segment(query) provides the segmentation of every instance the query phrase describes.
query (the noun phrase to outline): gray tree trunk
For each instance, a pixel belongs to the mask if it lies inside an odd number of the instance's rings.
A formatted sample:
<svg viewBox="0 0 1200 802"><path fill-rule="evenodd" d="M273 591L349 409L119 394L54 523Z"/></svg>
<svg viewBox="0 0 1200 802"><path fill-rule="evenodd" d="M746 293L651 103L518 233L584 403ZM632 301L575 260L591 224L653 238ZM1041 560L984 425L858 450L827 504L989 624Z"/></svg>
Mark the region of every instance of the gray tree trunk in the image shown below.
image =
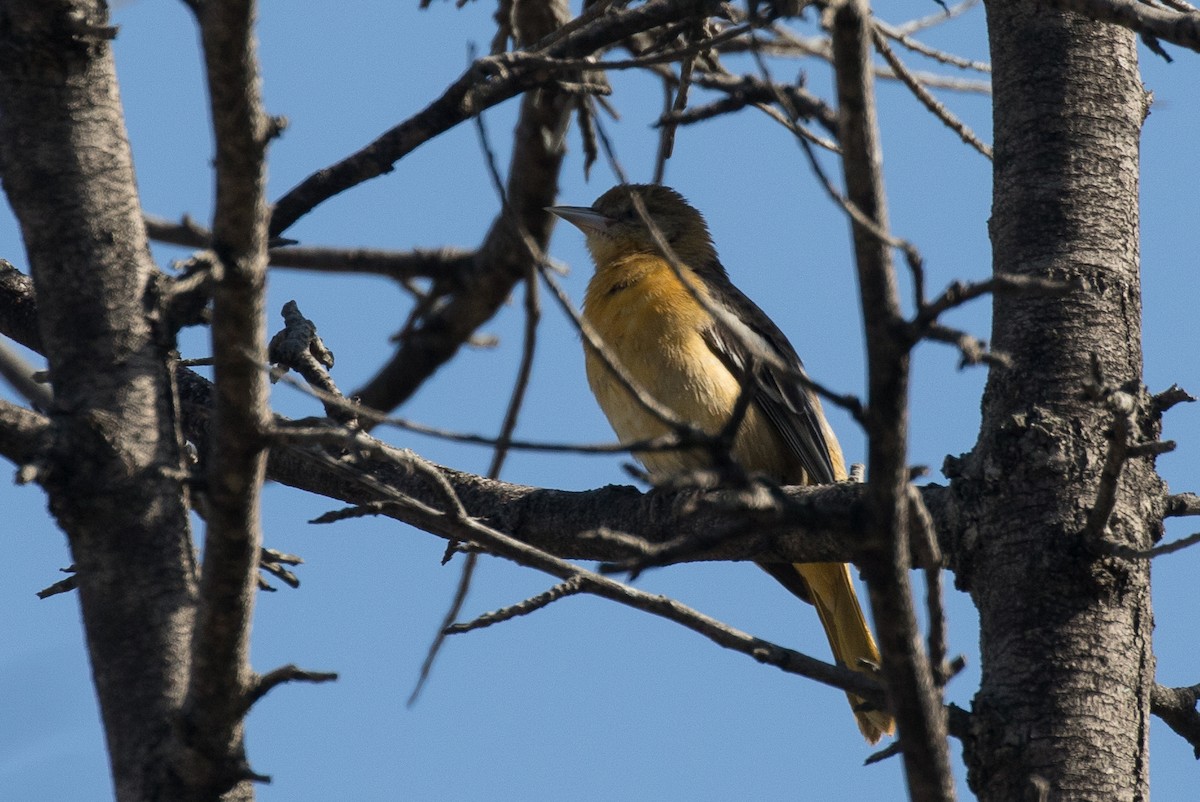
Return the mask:
<svg viewBox="0 0 1200 802"><path fill-rule="evenodd" d="M1146 549L1159 534L1161 484L1148 457L1126 463L1107 531L1089 533L1087 525L1108 451L1112 412L1084 392L1097 373L1108 385L1126 385L1143 403L1138 230L1139 136L1147 101L1140 84L1133 33L1027 2L990 2L987 7L994 77L995 167L991 229L995 270L1075 283L1065 296L1000 296L994 301L993 346L1014 358L1012 369L992 371L984 396L982 429L975 449L961 464L955 490L969 514L968 545L956 579L972 594L981 615L982 676L967 753L970 785L981 800L1072 799L1140 800L1148 798L1149 699L1154 673L1148 561L1111 557L1108 542ZM1133 430L1143 437L1157 434L1157 416L1141 405Z"/></svg>
<svg viewBox="0 0 1200 802"><path fill-rule="evenodd" d="M163 754L184 692L196 593L196 575L182 482L184 471L168 355L172 345L155 324L155 268L147 245L109 41L106 15L98 4L15 0L0 5L0 156L5 192L20 222L39 303L40 339L47 357L55 400L51 411L53 444L40 467L51 510L68 538L76 566L83 620L118 799L155 799L168 766Z"/></svg>

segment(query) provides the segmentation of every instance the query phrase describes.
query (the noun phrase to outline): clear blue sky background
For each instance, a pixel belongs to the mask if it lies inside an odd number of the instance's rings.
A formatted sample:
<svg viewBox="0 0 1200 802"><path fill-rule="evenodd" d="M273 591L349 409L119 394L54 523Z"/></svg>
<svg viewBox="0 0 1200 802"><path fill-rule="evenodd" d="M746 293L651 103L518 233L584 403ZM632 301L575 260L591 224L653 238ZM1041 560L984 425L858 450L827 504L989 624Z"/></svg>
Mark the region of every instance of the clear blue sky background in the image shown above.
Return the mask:
<svg viewBox="0 0 1200 802"><path fill-rule="evenodd" d="M440 567L443 541L390 521L358 520L320 528L306 522L338 504L272 485L266 493L266 543L305 556L301 589L260 595L252 658L260 672L288 662L342 673L337 684L280 688L257 707L249 720L248 749L254 769L275 779L260 790L262 800L553 800L902 799L899 762L862 767L868 753L841 694L725 651L674 625L592 598L571 598L527 618L450 640L418 705L404 703L458 577L458 563ZM845 392L863 391L862 338L845 220L821 192L788 133L749 112L681 133L667 179L706 213L722 256L737 283L781 324L818 380ZM292 122L270 153L272 198L423 107L461 73L471 42L484 52L491 37L491 2L417 10L415 0L344 3L268 0L261 7L261 52L269 111ZM16 800L105 800L112 794L74 596L34 597L71 560L38 488L0 484L5 550L0 569L0 798ZM1200 114L1194 93L1200 57L1173 48L1173 66L1143 52L1144 81L1157 97L1143 140L1143 202L1146 380L1153 391L1177 382L1198 392L1195 258ZM153 214L207 221L212 204L211 145L195 29L182 3L130 2L116 9L116 55L144 205ZM988 275L989 165L919 107L901 86L879 88L893 230L923 250L931 289ZM468 124L415 151L390 174L325 203L287 233L309 244L406 248L477 244L498 209L474 130ZM361 385L392 351L387 339L403 321L407 299L387 281L276 271L269 290L272 314L294 297L337 354L336 378L346 390ZM750 565L700 565L653 571L637 584L673 596L751 633L829 659L815 615ZM435 426L494 434L518 365L522 313L514 302L484 328L501 339L496 350L466 350L422 389L401 414ZM585 385L577 336L547 301L529 400L517 431L528 438L590 442L612 438ZM957 371L955 352L923 345L914 363L912 461L935 469L974 443L984 371ZM1156 562L1154 584L1160 682L1177 685L1197 682L1195 550ZM657 84L626 74L612 76L622 123L606 123L632 179L650 179L656 142L649 125L662 103ZM502 476L519 483L579 489L627 481L619 458L517 453ZM538 593L553 580L493 559L484 559L466 607L469 617ZM1192 800L1198 771L1189 747L1156 720L1151 736L1156 799ZM1158 462L1173 490L1194 490L1200 473L1200 409L1171 411L1165 431L1181 448ZM976 616L966 596L950 590L951 645L971 666L950 686L949 699L968 706L978 678ZM387 440L459 469L485 471L490 452L385 430ZM578 134L572 129L561 202L586 205L615 180L602 163L585 183ZM966 55L987 59L982 8L923 38ZM578 232L561 225L551 253L572 267L566 284L579 299L590 271ZM987 99L941 94L987 140L991 139ZM506 162L514 102L486 114L496 150ZM272 403L285 415L319 414L319 407L291 388L277 387ZM25 268L19 235L7 211L0 218L0 255ZM803 68L814 91L829 97L829 72L816 63L787 63L777 66L782 79ZM949 322L988 336L988 303L953 312ZM850 460L862 460L863 439L848 417L831 414ZM891 23L938 10L935 3L889 3L878 10ZM194 334L185 341L186 357L206 355L205 339ZM163 265L187 252L163 248L155 251ZM1171 522L1170 535L1187 534L1187 523Z"/></svg>

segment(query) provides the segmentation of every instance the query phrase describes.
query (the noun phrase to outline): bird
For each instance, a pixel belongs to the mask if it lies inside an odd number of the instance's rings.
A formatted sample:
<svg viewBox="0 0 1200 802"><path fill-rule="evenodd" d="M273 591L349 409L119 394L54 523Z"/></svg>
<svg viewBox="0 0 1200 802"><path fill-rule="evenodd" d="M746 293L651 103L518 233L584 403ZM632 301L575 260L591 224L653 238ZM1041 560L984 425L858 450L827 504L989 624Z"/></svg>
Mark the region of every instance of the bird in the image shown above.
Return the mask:
<svg viewBox="0 0 1200 802"><path fill-rule="evenodd" d="M673 189L659 184L620 184L603 193L590 207L554 206L547 210L583 231L595 269L584 296L583 317L632 382L678 418L714 435L728 425L745 385L750 396L728 455L746 472L758 472L782 484L813 485L846 480L843 453L814 393L796 377L805 375L799 355L775 323L733 284L719 259L704 216ZM847 563L760 563L783 587L815 607L837 663L869 674L881 664L881 657L857 597ZM669 434L672 428L638 402L594 348L585 343L585 367L590 388L621 442L643 441ZM712 449L692 448L633 452L655 482L713 467ZM860 732L872 744L894 731L893 716L848 693Z"/></svg>

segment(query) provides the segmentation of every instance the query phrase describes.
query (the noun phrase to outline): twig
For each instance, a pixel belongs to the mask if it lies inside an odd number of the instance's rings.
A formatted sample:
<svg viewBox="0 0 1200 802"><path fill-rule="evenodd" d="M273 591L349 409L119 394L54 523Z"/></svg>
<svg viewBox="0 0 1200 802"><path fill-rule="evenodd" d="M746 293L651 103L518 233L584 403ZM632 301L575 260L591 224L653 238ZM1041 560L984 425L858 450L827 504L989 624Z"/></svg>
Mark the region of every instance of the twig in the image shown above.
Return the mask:
<svg viewBox="0 0 1200 802"><path fill-rule="evenodd" d="M960 352L960 368L970 365L986 364L997 367L1006 368L1011 366L1011 360L1006 354L988 349L986 342L966 332L940 324L931 324L926 328L925 337L930 340L954 345Z"/></svg>
<svg viewBox="0 0 1200 802"><path fill-rule="evenodd" d="M967 144L974 148L988 159L992 159L992 148L981 141L973 131L930 93L908 69L888 45L885 37L877 26L871 31L875 47L889 64L899 79L930 112L958 135Z"/></svg>
<svg viewBox="0 0 1200 802"><path fill-rule="evenodd" d="M928 15L897 26L896 30L903 35L907 35L927 29L951 20L965 13L979 4L980 0L963 0L963 1L947 8L943 11Z"/></svg>
<svg viewBox="0 0 1200 802"><path fill-rule="evenodd" d="M898 28L885 23L880 20L875 20L876 28L889 38L893 39L906 48L943 64L969 70L990 74L991 70L990 64L961 57L929 46L913 38Z"/></svg>
<svg viewBox="0 0 1200 802"><path fill-rule="evenodd" d="M303 564L303 559L299 556L264 547L260 550L259 561L259 568L273 575L292 588L298 588L300 584L299 578L284 566L289 565L293 566Z"/></svg>
<svg viewBox="0 0 1200 802"><path fill-rule="evenodd" d="M736 502L727 498L726 502L739 510L739 519L733 526L726 528L712 528L691 530L672 539L659 543L652 543L634 535L602 528L586 533L588 537L607 540L633 552L631 556L616 562L601 563L599 573L608 574L626 573L634 580L645 570L685 561L726 541L753 533L752 540L766 544L766 527L779 522L784 509L778 498L778 488L762 476L746 477L747 485L736 492ZM680 511L680 521L684 519L687 511ZM680 477L685 483L689 476ZM712 483L720 486L727 483Z"/></svg>
<svg viewBox="0 0 1200 802"><path fill-rule="evenodd" d="M1200 12L1200 9L1184 0L1161 0L1163 4L1177 11L1185 13L1195 13Z"/></svg>
<svg viewBox="0 0 1200 802"><path fill-rule="evenodd" d="M987 294L1062 294L1073 288L1073 283L1032 276L999 273L983 281L966 283L958 281L953 282L937 297L928 302L919 294L917 298L918 312L914 319L914 326L934 321L942 314Z"/></svg>
<svg viewBox="0 0 1200 802"><path fill-rule="evenodd" d="M830 198L857 224L891 247L899 249L903 253L910 264L920 264L923 260L915 246L906 240L895 237L880 227L863 213L851 200L838 191L822 167L805 139L798 139L814 173Z"/></svg>
<svg viewBox="0 0 1200 802"><path fill-rule="evenodd" d="M521 222L519 217L510 204L499 171L494 151L490 147L483 114L476 116L476 125L480 143L485 155L489 173L506 217L526 251L528 270L525 280L523 347L517 375L496 443L494 456L488 470L489 478L498 478L507 454L529 383L537 344L537 333L541 315L538 287L538 265L546 263L548 258Z"/></svg>
<svg viewBox="0 0 1200 802"><path fill-rule="evenodd" d="M490 146L483 115L476 115L476 127L489 172L503 208L503 213L527 251L529 271L526 277L524 345L520 365L488 471L489 478L498 478L509 450L512 436L529 382L536 345L536 337L540 314L537 290L538 285L536 266L546 259L509 204L493 150ZM417 681L406 704L411 707L417 700L430 675L434 663L444 643L449 628L458 617L464 605L478 561L478 553L472 552L465 557L456 591L423 661ZM449 560L459 541L452 540L448 542L443 564Z"/></svg>
<svg viewBox="0 0 1200 802"><path fill-rule="evenodd" d="M411 708L419 698L421 693L431 674L433 665L440 652L446 638L464 606L478 561L478 554L473 552L467 554L462 567L454 596L443 617L441 624L426 654L419 671L417 680L405 704ZM448 541L448 550L460 542L455 539Z"/></svg>
<svg viewBox="0 0 1200 802"><path fill-rule="evenodd" d="M708 435L680 418L646 391L620 363L607 347L602 338L574 306L559 282L543 268L539 268L543 279L551 289L553 296L581 334L587 347L598 356L625 392L629 394L642 409L652 415L661 423L674 431L678 437L695 441L705 440Z"/></svg>
<svg viewBox="0 0 1200 802"><path fill-rule="evenodd" d="M19 467L15 480L18 485L41 480L48 465L43 464L50 444L53 431L49 418L38 412L0 398L0 455L8 459Z"/></svg>
<svg viewBox="0 0 1200 802"><path fill-rule="evenodd" d="M1110 548L1111 553L1119 556L1137 559L1150 559L1184 550L1200 542L1200 532L1182 538L1150 549L1142 550L1133 549L1123 545L1115 544Z"/></svg>
<svg viewBox="0 0 1200 802"><path fill-rule="evenodd" d="M556 585L544 592L514 605L484 614L469 622L450 624L443 629L445 635L461 634L486 627L537 611L560 599L583 592L582 582L575 576L566 581Z"/></svg>
<svg viewBox="0 0 1200 802"><path fill-rule="evenodd" d="M684 58L680 64L680 74L673 102L670 102L663 118L669 118L671 114L680 114L686 108L697 56L697 54L690 54ZM664 179L666 164L673 154L677 124L669 121L660 126L659 143L654 173L654 183L662 183ZM670 93L668 88L667 93L669 99Z"/></svg>
<svg viewBox="0 0 1200 802"><path fill-rule="evenodd" d="M335 681L339 678L338 673L328 672L318 672L301 669L295 665L289 664L273 670L256 678L243 698L243 715L248 712L256 703L272 690L284 684L294 682L321 683Z"/></svg>
<svg viewBox="0 0 1200 802"><path fill-rule="evenodd" d="M450 290L435 308L421 308L409 319L413 322L390 360L356 393L365 406L387 411L405 401L487 321L510 296L514 285L529 274L531 254L543 254L552 229L553 216L544 209L553 203L564 153L563 139L577 98L550 85L521 99L505 190L509 212L496 218L479 248L473 267L463 285ZM567 0L552 0L538 4L513 4L514 28L522 47L568 21ZM501 72L487 75L475 88L486 94L502 84L513 60L524 57L507 55L491 64ZM461 121L477 115L491 104L472 109L469 104L442 110ZM564 41L576 46L589 35L582 31ZM556 45L546 53L552 57L570 55ZM616 19L628 20L620 10L602 21L607 24ZM530 232L531 241L520 240L519 232Z"/></svg>
<svg viewBox="0 0 1200 802"><path fill-rule="evenodd" d="M504 441L507 449L540 452L598 455L628 452L650 452L671 451L697 446L710 448L714 437L698 429L679 434L671 433L650 439L617 443L570 443L509 438ZM324 394L316 388L303 384L288 376L281 376L277 381L320 400L327 405L342 405L348 411L357 411L362 419L370 422L371 426L388 426L445 440L496 448L501 442L500 437L460 432L422 424L402 418L387 416L357 405L345 398ZM305 427L293 424L273 431L272 436L279 442L303 443L307 441L326 442L337 440L339 445L346 447L353 445L353 433L321 426ZM205 360L191 360L204 365Z"/></svg>
<svg viewBox="0 0 1200 802"><path fill-rule="evenodd" d="M1173 385L1166 390L1156 394L1151 399L1151 405L1154 413L1160 416L1180 403L1194 403L1197 399L1178 385Z"/></svg>
<svg viewBox="0 0 1200 802"><path fill-rule="evenodd" d="M75 572L75 568L73 565L67 568L59 569L63 573L71 574L68 577L50 585L40 591L36 594L39 599L45 599L55 595L68 592L77 589L78 585L78 576Z"/></svg>
<svg viewBox="0 0 1200 802"><path fill-rule="evenodd" d="M776 83L754 75L735 76L725 73L702 71L693 76L693 81L697 86L722 92L732 99L742 100L748 103L778 103L781 96L787 101L781 107L786 108L793 119L813 120L835 139L838 132L837 112L827 103L801 85Z"/></svg>

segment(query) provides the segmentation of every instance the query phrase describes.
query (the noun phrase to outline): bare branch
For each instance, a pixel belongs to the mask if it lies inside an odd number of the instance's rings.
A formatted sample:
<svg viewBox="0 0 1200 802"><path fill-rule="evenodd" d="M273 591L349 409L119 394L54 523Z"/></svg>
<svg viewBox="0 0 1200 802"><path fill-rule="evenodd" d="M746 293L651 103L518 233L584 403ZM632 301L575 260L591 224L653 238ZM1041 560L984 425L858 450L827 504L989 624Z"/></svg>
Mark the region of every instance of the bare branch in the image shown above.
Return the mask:
<svg viewBox="0 0 1200 802"><path fill-rule="evenodd" d="M516 604L480 616L469 622L452 624L443 629L446 635L461 634L486 627L537 611L558 600L585 591L582 582L578 577L573 577L542 593Z"/></svg>
<svg viewBox="0 0 1200 802"><path fill-rule="evenodd" d="M255 0L207 0L199 17L216 148L216 187L212 247L221 263L214 289L212 331L216 401L212 450L208 457L206 535L190 675L182 712L192 725L179 730L190 755L203 755L192 763L187 781L194 799L223 791L250 777L242 741L248 675L249 636L258 579L258 561L262 541L259 506L266 461L266 434L269 424L266 378L259 366L265 361L265 287L268 213L265 195L265 151L275 128L262 110L254 28Z"/></svg>
<svg viewBox="0 0 1200 802"><path fill-rule="evenodd" d="M1077 12L1097 21L1117 24L1148 37L1173 43L1194 51L1200 51L1200 12L1193 11L1185 12L1171 11L1134 0L1049 0L1048 6Z"/></svg>
<svg viewBox="0 0 1200 802"><path fill-rule="evenodd" d="M383 485L376 485L375 490L387 496L387 503L402 507L422 520L421 527L449 538L477 543L492 553L521 564L579 584L583 591L656 615L679 624L700 634L719 645L750 656L762 663L862 696L873 703L882 701L879 686L862 673L824 663L795 651L744 633L669 598L644 592L586 570L513 538L472 518L456 514L448 514L398 494ZM414 467L420 460L410 455L406 462ZM427 464L429 471L438 471L436 467Z"/></svg>
<svg viewBox="0 0 1200 802"><path fill-rule="evenodd" d="M67 578L54 583L37 592L37 597L44 600L53 596L73 591L78 588L78 576L75 572L75 566L60 569L60 572L70 574Z"/></svg>
<svg viewBox="0 0 1200 802"><path fill-rule="evenodd" d="M1151 399L1151 406L1155 415L1161 415L1180 403L1194 403L1197 399L1178 385L1173 385L1166 390L1156 394Z"/></svg>
<svg viewBox="0 0 1200 802"><path fill-rule="evenodd" d="M1164 517L1176 517L1200 515L1200 495L1193 493L1182 493L1168 496Z"/></svg>
<svg viewBox="0 0 1200 802"><path fill-rule="evenodd" d="M269 573L292 588L299 587L300 581L296 574L284 567L302 564L304 560L299 556L285 553L264 547L260 551L258 564L260 569Z"/></svg>
<svg viewBox="0 0 1200 802"><path fill-rule="evenodd" d="M521 361L488 472L489 478L498 478L510 448L510 443L528 387L537 340L536 336L540 317L537 267L545 258L535 240L523 226L518 215L509 203L496 160L488 139L483 113L476 116L477 131L494 187L500 198L504 217L516 231L517 236L526 249L528 260L528 272L525 278L525 319L524 340ZM416 701L431 672L434 663L448 634L448 628L457 618L464 604L478 561L478 555L473 550L465 558L455 594L422 664L417 681L406 704L411 707ZM451 540L448 544L443 562L448 562L459 542Z"/></svg>
<svg viewBox="0 0 1200 802"><path fill-rule="evenodd" d="M252 682L251 687L244 697L242 714L248 713L253 706L269 692L283 684L295 682L321 683L335 681L339 678L338 673L328 672L316 672L301 669L294 665L289 664L273 670L264 675L260 675Z"/></svg>
<svg viewBox="0 0 1200 802"><path fill-rule="evenodd" d="M453 248L417 249L406 252L375 249L304 246L271 247L268 253L268 264L273 267L298 269L339 274L346 273L377 275L401 281L427 277L453 285L468 268L474 256L474 251ZM146 214L145 220L149 236L156 241L192 248L208 248L211 244L211 232L186 217L177 223Z"/></svg>
<svg viewBox="0 0 1200 802"><path fill-rule="evenodd" d="M885 37L879 28L875 27L872 32L874 44L876 48L892 68L895 74L922 104L966 143L974 148L988 159L992 159L992 148L980 140L976 134L927 90L913 73L909 71L888 45Z"/></svg>
<svg viewBox="0 0 1200 802"><path fill-rule="evenodd" d="M420 145L478 113L535 86L556 83L556 76L548 75L544 64L529 57L534 55L557 59L581 58L634 34L672 21L707 15L719 5L713 0L652 0L633 8L612 10L550 40L548 44L523 56L501 55L480 58L436 100L415 116L387 132L355 154L310 176L278 200L272 220L271 233L277 235L325 200L360 183L390 171L394 163Z"/></svg>
<svg viewBox="0 0 1200 802"><path fill-rule="evenodd" d="M37 459L47 446L50 432L50 421L40 413L0 399L0 455L8 459L18 466L23 466Z"/></svg>
<svg viewBox="0 0 1200 802"><path fill-rule="evenodd" d="M896 41L906 48L941 63L963 69L987 73L991 73L991 66L987 63L964 58L929 46L913 38L899 28L885 23L880 20L875 20L876 28L889 38Z"/></svg>
<svg viewBox="0 0 1200 802"><path fill-rule="evenodd" d="M964 0L952 6L944 7L944 11L934 13L903 24L895 27L902 35L907 35L931 28L949 21L979 5L980 0Z"/></svg>
<svg viewBox="0 0 1200 802"><path fill-rule="evenodd" d="M6 260L0 258L0 297L3 301L0 305L0 333L28 348L43 353L37 319L37 312L32 279L24 274Z"/></svg>
<svg viewBox="0 0 1200 802"><path fill-rule="evenodd" d="M0 340L0 377L4 380L36 409L49 412L53 400L52 395L45 385L35 378L36 371L19 355Z"/></svg>
<svg viewBox="0 0 1200 802"><path fill-rule="evenodd" d="M431 674L433 665L447 636L452 633L453 626L464 605L478 562L478 554L472 551L465 558L455 593L422 663L417 680L407 700L407 706L411 707L415 704ZM443 560L444 564L451 555L451 550L460 542L452 539L447 546L447 555Z"/></svg>
<svg viewBox="0 0 1200 802"><path fill-rule="evenodd" d="M531 274L531 260L545 251L554 222L546 208L555 202L558 177L565 151L565 136L577 98L548 86L541 91L524 95L517 122L502 213L494 220L462 287L432 309L417 309L400 337L400 348L368 384L355 393L367 407L387 411L404 401L471 336L478 326L491 317L510 294L517 281ZM523 3L514 7L522 43L551 33L569 18L565 0L554 0L548 3ZM559 41L554 48L564 48L581 37L587 41L583 28ZM623 15L623 10L603 19L605 23ZM669 0L652 0L642 11L656 5ZM566 53L552 48L550 55ZM503 77L479 90L485 91ZM482 106L466 116L484 111Z"/></svg>
<svg viewBox="0 0 1200 802"><path fill-rule="evenodd" d="M1119 556L1140 559L1150 559L1160 556L1180 551L1200 543L1200 532L1179 539L1150 549L1142 550L1133 549L1119 544L1114 544L1109 548L1109 552Z"/></svg>
<svg viewBox="0 0 1200 802"><path fill-rule="evenodd" d="M930 340L947 343L955 346L961 354L960 367L971 365L986 364L998 367L1010 367L1011 361L1006 354L989 350L986 342L964 331L939 324L933 324L926 327L925 337Z"/></svg>
<svg viewBox="0 0 1200 802"><path fill-rule="evenodd" d="M927 322L933 322L945 312L958 307L984 295L996 293L1037 293L1049 295L1065 293L1074 287L1072 283L1046 279L1035 276L999 273L984 281L967 283L957 281L952 283L936 298L928 302L918 296L917 303L919 308L914 324L919 326Z"/></svg>
<svg viewBox="0 0 1200 802"><path fill-rule="evenodd" d="M752 105L758 103L777 103L780 95L787 99L785 108L794 119L814 120L831 135L836 138L838 130L837 113L828 104L802 86L773 83L753 75L733 76L704 71L696 74L692 79L695 84L704 88L724 92L728 97L728 102L739 106ZM702 116L704 107L697 107L690 112L694 117ZM681 124L689 120L681 113Z"/></svg>
<svg viewBox="0 0 1200 802"><path fill-rule="evenodd" d="M1200 714L1196 707L1200 694L1200 685L1172 688L1155 684L1151 691L1151 712L1162 720L1193 747L1194 756L1200 761Z"/></svg>
<svg viewBox="0 0 1200 802"><path fill-rule="evenodd" d="M913 799L951 801L954 797L943 702L927 655L922 653L909 579L910 543L914 522L910 514L909 477L906 456L909 344L895 334L903 324L895 273L892 264L870 55L872 26L867 0L849 0L830 8L829 21L841 125L842 164L848 199L872 225L864 225L856 216L852 224L856 267L866 329L868 372L868 462L870 469L867 491L871 534L880 550L864 556L862 565L877 626L889 701L898 726L909 794Z"/></svg>

